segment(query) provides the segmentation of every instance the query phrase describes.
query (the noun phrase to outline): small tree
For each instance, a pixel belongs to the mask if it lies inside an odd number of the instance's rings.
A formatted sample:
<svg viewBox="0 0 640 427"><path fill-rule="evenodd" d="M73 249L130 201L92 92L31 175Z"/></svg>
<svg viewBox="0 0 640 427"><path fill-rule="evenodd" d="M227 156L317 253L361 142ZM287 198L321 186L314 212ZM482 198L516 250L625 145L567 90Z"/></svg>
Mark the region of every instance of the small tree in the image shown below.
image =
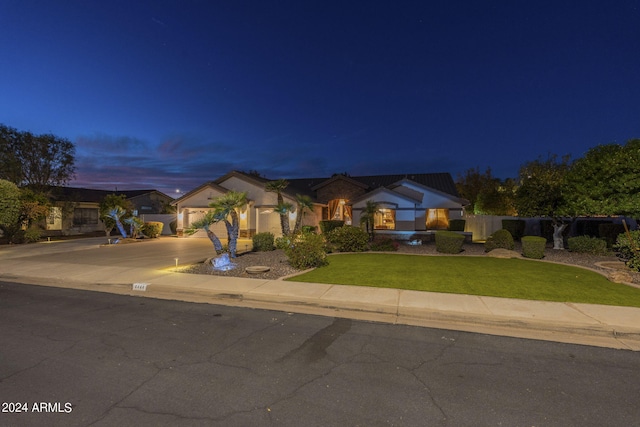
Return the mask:
<svg viewBox="0 0 640 427"><path fill-rule="evenodd" d="M111 214L117 207L121 208L124 212L119 219L121 221L127 218L133 210L133 206L130 201L127 200L125 195L108 194L99 204L99 214L100 220L104 223L106 235L110 236L112 230L116 225L116 221Z"/></svg>
<svg viewBox="0 0 640 427"><path fill-rule="evenodd" d="M211 226L216 223L223 220L222 216L214 211L208 211L202 219L192 222L186 230L185 228L185 233L191 235L195 233L198 229L202 229L206 232L209 239L212 243L215 251L218 256L224 252L222 243L217 235L211 230Z"/></svg>
<svg viewBox="0 0 640 427"><path fill-rule="evenodd" d="M0 179L0 226L8 226L17 223L20 215L20 190L15 184L7 180Z"/></svg>
<svg viewBox="0 0 640 427"><path fill-rule="evenodd" d="M529 217L542 216L550 217L553 222L554 249L564 249L563 232L568 224L562 221L562 215L567 213L563 190L566 180L566 176L569 170L569 155L558 160L556 155L551 155L545 160L539 159L525 164L520 168L519 177L520 185L516 193L515 205L519 216Z"/></svg>
<svg viewBox="0 0 640 427"><path fill-rule="evenodd" d="M294 234L300 231L302 226L302 222L306 211L312 211L313 207L313 201L309 196L297 194L296 196L297 208L297 212L296 219L294 227Z"/></svg>
<svg viewBox="0 0 640 427"><path fill-rule="evenodd" d="M282 233L285 237L290 234L290 228L288 214L294 206L289 203L285 203L282 193L290 183L284 179L280 179L278 180L268 182L265 186L265 190L268 192L274 192L277 196L277 205L275 210L280 216L280 220Z"/></svg>
<svg viewBox="0 0 640 427"><path fill-rule="evenodd" d="M122 221L126 214L126 210L119 206L116 206L109 211L107 215L113 220L123 238L127 238L128 236L124 228Z"/></svg>
<svg viewBox="0 0 640 427"><path fill-rule="evenodd" d="M237 241L239 233L239 218L237 210L243 207L247 204L247 192L242 192L230 191L212 201L209 206L214 208L214 216L221 218L224 222L227 230L229 253L231 258L236 258L236 253Z"/></svg>
<svg viewBox="0 0 640 427"><path fill-rule="evenodd" d="M375 219L375 215L379 213L380 211L377 203L371 200L367 200L364 208L361 214L360 219L360 224L365 226L365 230L369 235L372 242L374 238Z"/></svg>

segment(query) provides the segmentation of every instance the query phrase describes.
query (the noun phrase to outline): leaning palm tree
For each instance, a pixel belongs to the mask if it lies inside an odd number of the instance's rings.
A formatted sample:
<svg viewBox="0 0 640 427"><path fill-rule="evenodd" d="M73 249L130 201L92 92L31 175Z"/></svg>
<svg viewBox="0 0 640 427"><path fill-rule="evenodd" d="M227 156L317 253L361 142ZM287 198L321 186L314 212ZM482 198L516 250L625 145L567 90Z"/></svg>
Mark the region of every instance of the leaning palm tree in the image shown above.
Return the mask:
<svg viewBox="0 0 640 427"><path fill-rule="evenodd" d="M108 217L114 220L117 227L119 231L123 238L127 238L127 234L121 221L121 218L126 214L126 210L120 206L116 206L109 210L107 214Z"/></svg>
<svg viewBox="0 0 640 427"><path fill-rule="evenodd" d="M302 226L302 222L304 215L305 211L312 211L313 203L312 199L309 196L305 195L296 194L297 210L297 214L295 223L294 228L294 233L299 232Z"/></svg>
<svg viewBox="0 0 640 427"><path fill-rule="evenodd" d="M364 208L361 214L360 219L360 224L365 226L367 233L370 235L370 239L373 240L374 236L374 232L375 216L379 211L378 203L371 200L367 200Z"/></svg>
<svg viewBox="0 0 640 427"><path fill-rule="evenodd" d="M279 213L282 232L284 236L290 234L288 214L293 206L290 204L285 204L282 194L284 190L289 184L288 180L283 179L279 179L279 180L267 182L264 189L268 192L275 192L277 195L277 203L276 212Z"/></svg>
<svg viewBox="0 0 640 427"><path fill-rule="evenodd" d="M208 211L204 216L204 217L198 220L191 223L187 229L185 229L185 233L191 235L195 233L198 229L202 229L206 232L208 237L213 244L216 255L221 255L224 251L223 246L220 240L216 234L210 229L211 225L223 220L222 215L217 215L215 211Z"/></svg>
<svg viewBox="0 0 640 427"><path fill-rule="evenodd" d="M213 200L209 205L210 207L214 208L214 214L219 217L224 221L227 230L228 238L228 245L230 257L235 259L236 255L237 242L239 231L239 218L237 210L243 207L247 204L247 192L242 192L230 191Z"/></svg>

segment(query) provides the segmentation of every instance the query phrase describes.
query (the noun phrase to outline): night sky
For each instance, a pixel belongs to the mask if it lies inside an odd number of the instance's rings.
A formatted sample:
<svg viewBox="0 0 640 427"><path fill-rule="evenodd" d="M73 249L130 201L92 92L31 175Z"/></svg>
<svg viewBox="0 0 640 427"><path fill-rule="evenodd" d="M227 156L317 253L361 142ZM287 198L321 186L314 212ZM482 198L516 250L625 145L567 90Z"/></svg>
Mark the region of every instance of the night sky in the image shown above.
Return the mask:
<svg viewBox="0 0 640 427"><path fill-rule="evenodd" d="M455 177L471 167L490 168L501 178L516 177L520 164L553 153L581 157L590 147L640 137L640 1L511 1L330 1L220 1L0 0L0 124L35 133L51 133L73 141L77 149L77 177L69 185L103 189L157 189L173 196L234 170L256 170L269 178L321 177L344 172L354 175L449 172Z"/></svg>

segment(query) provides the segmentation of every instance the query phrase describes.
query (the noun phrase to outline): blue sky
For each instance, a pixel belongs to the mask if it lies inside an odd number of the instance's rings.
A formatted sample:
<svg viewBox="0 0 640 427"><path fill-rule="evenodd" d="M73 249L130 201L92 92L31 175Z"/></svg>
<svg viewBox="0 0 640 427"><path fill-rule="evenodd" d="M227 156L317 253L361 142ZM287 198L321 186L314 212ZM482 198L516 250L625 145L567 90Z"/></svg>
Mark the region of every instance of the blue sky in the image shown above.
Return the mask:
<svg viewBox="0 0 640 427"><path fill-rule="evenodd" d="M340 171L356 175L400 173L450 172L454 177L472 167L491 167L497 177L516 177L520 164L553 153L578 157L593 146L640 137L640 1L329 1L112 1L68 0L62 1L0 0L0 123L36 133L52 133L73 141L77 149L77 177L70 185L106 189L155 188L170 194L178 188L185 192L232 169L256 170L270 178L329 176Z"/></svg>

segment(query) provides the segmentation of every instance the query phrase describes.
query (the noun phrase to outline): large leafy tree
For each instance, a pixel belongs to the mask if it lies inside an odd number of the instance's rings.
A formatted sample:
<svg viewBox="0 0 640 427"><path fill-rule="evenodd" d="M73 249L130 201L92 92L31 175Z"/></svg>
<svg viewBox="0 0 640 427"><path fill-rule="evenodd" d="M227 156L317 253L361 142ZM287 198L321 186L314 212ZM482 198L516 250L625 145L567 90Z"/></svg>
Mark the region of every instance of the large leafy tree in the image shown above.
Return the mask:
<svg viewBox="0 0 640 427"><path fill-rule="evenodd" d="M230 191L213 200L209 206L214 208L214 215L224 221L227 230L228 240L229 254L231 258L235 258L237 250L237 241L239 233L239 219L238 210L247 204L247 192Z"/></svg>
<svg viewBox="0 0 640 427"><path fill-rule="evenodd" d="M519 172L519 186L516 193L515 204L519 216L528 217L544 216L552 218L554 229L554 249L564 249L562 233L568 224L563 221L562 217L567 214L565 199L563 192L567 174L570 168L569 156L565 156L559 159L557 155L549 155L546 160L541 158L522 165Z"/></svg>
<svg viewBox="0 0 640 427"><path fill-rule="evenodd" d="M586 215L625 215L640 219L640 139L631 139L624 145L612 144L600 145L591 149L581 158L575 161L566 177L566 183L563 189L567 213Z"/></svg>
<svg viewBox="0 0 640 427"><path fill-rule="evenodd" d="M17 186L5 180L0 180L1 188L0 215L4 217L0 220L0 228L3 232L4 236L10 241L19 242L20 238L16 239L25 228L27 229L35 225L37 221L43 220L48 215L50 206L49 200L41 193L37 193L29 189L23 188L16 193Z"/></svg>
<svg viewBox="0 0 640 427"><path fill-rule="evenodd" d="M467 169L463 175L459 175L456 181L456 187L460 196L466 199L470 202L466 209L470 212L475 214L496 215L511 215L515 214L514 201L516 184L513 179L502 180L493 176L490 168L487 168L483 174L477 166L476 168Z"/></svg>
<svg viewBox="0 0 640 427"><path fill-rule="evenodd" d="M281 228L283 236L286 236L290 234L290 227L288 215L293 208L293 204L284 202L283 192L289 184L288 180L282 179L277 180L266 183L265 188L266 192L273 192L277 194L277 204L275 211L279 214L280 218Z"/></svg>
<svg viewBox="0 0 640 427"><path fill-rule="evenodd" d="M35 135L29 132L22 132L0 124L0 178L9 180L19 186L28 186L38 192L42 192L52 185L64 185L72 178L75 172L75 146L68 140L51 134Z"/></svg>

